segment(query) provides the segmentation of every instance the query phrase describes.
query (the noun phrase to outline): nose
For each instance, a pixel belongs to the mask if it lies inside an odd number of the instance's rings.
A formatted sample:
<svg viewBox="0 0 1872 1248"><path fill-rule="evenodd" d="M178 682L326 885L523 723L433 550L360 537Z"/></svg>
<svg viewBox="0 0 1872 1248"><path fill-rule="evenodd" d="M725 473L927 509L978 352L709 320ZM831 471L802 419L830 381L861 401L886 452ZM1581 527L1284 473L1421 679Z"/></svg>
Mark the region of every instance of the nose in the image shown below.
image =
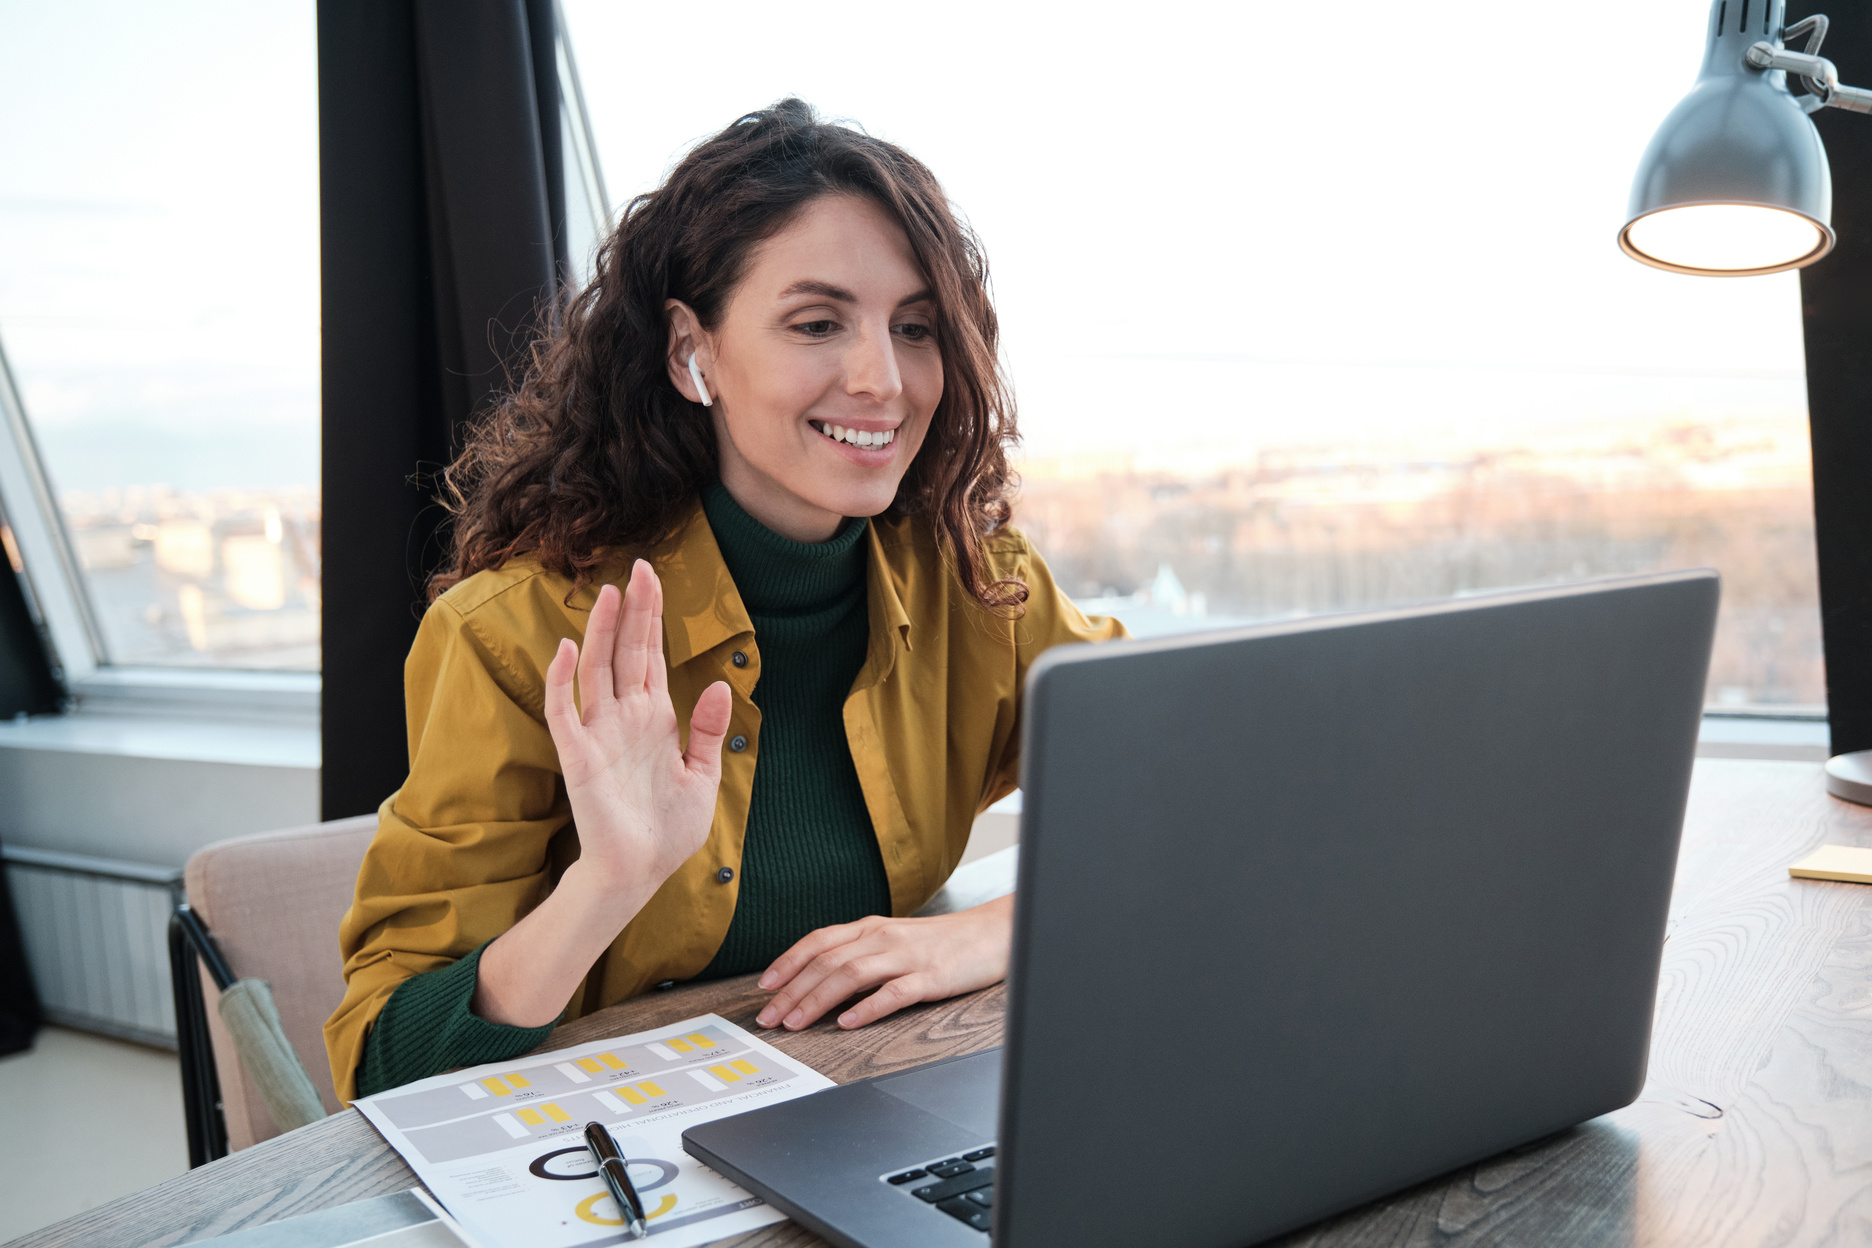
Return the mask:
<svg viewBox="0 0 1872 1248"><path fill-rule="evenodd" d="M845 359L847 394L865 396L880 402L890 402L902 394L903 386L895 355L895 350L888 324L868 327L856 335Z"/></svg>

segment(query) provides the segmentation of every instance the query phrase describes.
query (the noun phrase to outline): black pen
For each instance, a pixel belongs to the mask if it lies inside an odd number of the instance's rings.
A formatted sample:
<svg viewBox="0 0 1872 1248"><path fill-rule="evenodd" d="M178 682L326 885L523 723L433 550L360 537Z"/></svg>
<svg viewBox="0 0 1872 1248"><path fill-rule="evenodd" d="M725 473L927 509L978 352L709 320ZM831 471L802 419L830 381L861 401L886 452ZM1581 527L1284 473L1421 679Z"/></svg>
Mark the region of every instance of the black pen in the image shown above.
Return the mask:
<svg viewBox="0 0 1872 1248"><path fill-rule="evenodd" d="M588 1123L585 1129L586 1145L605 1180L625 1220L626 1233L635 1238L645 1236L647 1229L643 1205L628 1176L627 1168L614 1139L604 1125L596 1121Z"/></svg>

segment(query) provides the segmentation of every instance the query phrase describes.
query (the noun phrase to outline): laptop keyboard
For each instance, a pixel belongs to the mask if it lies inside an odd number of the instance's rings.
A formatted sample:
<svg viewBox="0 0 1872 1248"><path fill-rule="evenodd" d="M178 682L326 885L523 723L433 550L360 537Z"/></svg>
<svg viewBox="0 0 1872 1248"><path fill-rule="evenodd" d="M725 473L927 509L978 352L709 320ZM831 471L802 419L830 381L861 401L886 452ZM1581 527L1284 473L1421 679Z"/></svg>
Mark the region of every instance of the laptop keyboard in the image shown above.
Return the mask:
<svg viewBox="0 0 1872 1248"><path fill-rule="evenodd" d="M896 1187L926 1204L982 1232L990 1231L995 1169L992 1163L996 1150L992 1144L975 1150L931 1161L904 1171L882 1176L882 1181Z"/></svg>

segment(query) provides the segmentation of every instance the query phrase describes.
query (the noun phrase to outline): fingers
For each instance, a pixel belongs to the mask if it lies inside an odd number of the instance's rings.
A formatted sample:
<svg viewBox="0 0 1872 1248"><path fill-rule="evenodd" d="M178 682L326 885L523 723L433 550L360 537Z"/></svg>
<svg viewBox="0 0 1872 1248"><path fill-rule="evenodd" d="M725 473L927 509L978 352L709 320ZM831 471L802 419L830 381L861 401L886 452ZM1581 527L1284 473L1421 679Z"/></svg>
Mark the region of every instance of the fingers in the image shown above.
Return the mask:
<svg viewBox="0 0 1872 1248"><path fill-rule="evenodd" d="M578 686L587 722L596 703L614 696L614 685L612 669L614 644L619 618L620 598L615 585L605 585L600 588L588 622L582 653L578 655Z"/></svg>
<svg viewBox="0 0 1872 1248"><path fill-rule="evenodd" d="M570 638L562 639L547 669L545 681L545 713L547 725L556 745L563 751L581 725L574 692L574 678L580 656L579 647Z"/></svg>
<svg viewBox="0 0 1872 1248"><path fill-rule="evenodd" d="M756 1018L760 1026L792 1025L800 1004L843 965L858 957L877 954L881 948L871 939L878 929L875 921L861 921L824 928L808 934L782 955L762 977L760 985L779 989Z"/></svg>
<svg viewBox="0 0 1872 1248"><path fill-rule="evenodd" d="M852 1029L864 1026L910 1005L935 998L939 993L924 975L914 973L888 980L874 993L840 1015L837 1020L838 1027Z"/></svg>
<svg viewBox="0 0 1872 1248"><path fill-rule="evenodd" d="M731 721L732 696L726 682L718 681L711 684L699 697L691 716L690 730L684 762L689 772L697 776L719 782L722 743Z"/></svg>
<svg viewBox="0 0 1872 1248"><path fill-rule="evenodd" d="M660 578L652 577L655 588L647 679L647 686L653 698L659 701L668 697L668 677L667 666L664 658L663 595Z"/></svg>
<svg viewBox="0 0 1872 1248"><path fill-rule="evenodd" d="M827 1012L858 993L905 976L912 969L901 951L861 953L862 945L847 949L841 949L816 961L812 970L824 963L829 964L825 973L781 1021L786 1030L799 1030L811 1025Z"/></svg>
<svg viewBox="0 0 1872 1248"><path fill-rule="evenodd" d="M654 573L646 562L639 559L633 565L624 597L621 621L617 631L611 666L615 693L620 697L645 687L651 654L650 639L653 631L658 631L657 610L660 588Z"/></svg>
<svg viewBox="0 0 1872 1248"><path fill-rule="evenodd" d="M759 988L772 991L784 988L805 967L828 950L861 937L866 929L862 921L817 929L798 941L775 961L759 980Z"/></svg>

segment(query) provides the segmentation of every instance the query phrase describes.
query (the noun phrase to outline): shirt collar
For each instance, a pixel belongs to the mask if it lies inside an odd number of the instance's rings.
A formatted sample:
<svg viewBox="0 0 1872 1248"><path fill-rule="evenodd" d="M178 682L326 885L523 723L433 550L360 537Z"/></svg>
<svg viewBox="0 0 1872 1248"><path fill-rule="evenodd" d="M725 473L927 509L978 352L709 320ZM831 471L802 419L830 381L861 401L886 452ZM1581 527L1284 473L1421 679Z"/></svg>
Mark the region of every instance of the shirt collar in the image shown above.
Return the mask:
<svg viewBox="0 0 1872 1248"><path fill-rule="evenodd" d="M680 526L651 558L664 588L664 617L669 663L677 667L729 640L754 632L751 621L697 498Z"/></svg>
<svg viewBox="0 0 1872 1248"><path fill-rule="evenodd" d="M753 635L753 624L726 565L698 497L675 532L650 557L664 585L664 617L669 663L677 667L731 639ZM867 666L876 670L881 681L894 665L896 647L888 644L894 637L906 651L911 648L911 621L900 596L898 580L883 545L879 523L873 522L866 531L867 605L870 633Z"/></svg>

